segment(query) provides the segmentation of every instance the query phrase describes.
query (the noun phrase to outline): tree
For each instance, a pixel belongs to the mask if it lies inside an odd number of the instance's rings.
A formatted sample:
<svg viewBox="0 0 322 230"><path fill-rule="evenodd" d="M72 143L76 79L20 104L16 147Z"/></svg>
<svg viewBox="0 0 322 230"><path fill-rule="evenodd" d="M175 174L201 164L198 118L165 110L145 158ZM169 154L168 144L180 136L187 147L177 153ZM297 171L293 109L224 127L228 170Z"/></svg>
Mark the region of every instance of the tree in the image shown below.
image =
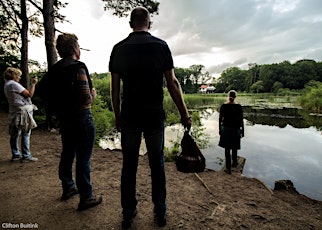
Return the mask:
<svg viewBox="0 0 322 230"><path fill-rule="evenodd" d="M203 71L204 67L203 65L191 65L189 68L189 69L191 72L191 77L190 75L192 82L196 85L197 85L202 74L202 69Z"/></svg>
<svg viewBox="0 0 322 230"><path fill-rule="evenodd" d="M32 35L37 36L41 35L40 25L41 25L38 19L39 14L31 10L26 0L20 0L20 4L17 0L5 0L7 1L0 0L0 7L1 17L3 20L4 24L9 27L1 27L1 32L9 30L3 34L6 36L1 36L1 41L5 44L10 45L8 46L14 50L20 50L21 57L20 62L20 68L22 71L21 84L28 88L29 84L28 58L28 32ZM29 27L29 21L33 23L33 27ZM29 17L27 14L28 11Z"/></svg>
<svg viewBox="0 0 322 230"><path fill-rule="evenodd" d="M28 60L28 28L29 26L27 14L26 2L25 0L21 0L21 12L20 16L21 22L21 64L20 68L22 72L21 80L21 84L28 88L29 85L29 79Z"/></svg>
<svg viewBox="0 0 322 230"><path fill-rule="evenodd" d="M316 62L313 60L308 60L304 59L306 60L300 60L295 63L294 64L294 68L295 66L298 70L297 76L298 82L297 81L298 85L297 86L299 89L304 88L304 85L311 80L318 80L319 78L317 74Z"/></svg>
<svg viewBox="0 0 322 230"><path fill-rule="evenodd" d="M210 80L212 79L212 78L209 73L210 72L206 72L202 71L206 68L202 65L191 65L188 70L189 70L190 75L189 77L191 82L194 86L194 87L193 91L196 92L198 91L198 88L200 84L205 83Z"/></svg>
<svg viewBox="0 0 322 230"><path fill-rule="evenodd" d="M16 54L20 52L20 31L19 18L17 18L20 11L20 7L19 2L15 1L11 2L12 1L6 1L0 0L0 34L1 46L5 52L12 54ZM14 13L17 12L17 15Z"/></svg>
<svg viewBox="0 0 322 230"><path fill-rule="evenodd" d="M137 6L144 6L151 14L158 13L159 2L152 0L102 0L105 4L104 10L114 10L113 14L119 17L126 17L131 10L133 8Z"/></svg>
<svg viewBox="0 0 322 230"><path fill-rule="evenodd" d="M4 44L0 44L0 73L3 73L8 66L17 67L19 67L20 60L18 56L13 54L9 52L4 48ZM0 88L0 108L7 108L7 101L4 94L3 90L4 80L2 76L0 79Z"/></svg>
<svg viewBox="0 0 322 230"><path fill-rule="evenodd" d="M300 99L301 104L304 108L308 109L317 113L322 113L322 99L321 101L322 95L322 83L317 81L310 81L310 82L306 84L304 92Z"/></svg>
<svg viewBox="0 0 322 230"><path fill-rule="evenodd" d="M248 76L246 71L241 69L237 67L230 67L222 72L221 76L219 77L218 82L216 85L217 90L218 89L223 89L224 87L224 92L227 92L232 89L239 91L244 91L246 87L245 88L246 82L247 76Z"/></svg>
<svg viewBox="0 0 322 230"><path fill-rule="evenodd" d="M280 92L283 87L289 90L296 89L303 89L305 84L311 80L320 81L322 82L322 62L316 62L312 60L303 59L305 60L300 60L292 64L288 61L284 61L280 63L258 65L255 63L248 64L249 67L248 71L240 70L236 67L231 67L223 71L216 85L216 92L222 92L233 88L236 89L243 89L247 92L253 91L268 92ZM256 82L260 81L260 83Z"/></svg>
<svg viewBox="0 0 322 230"><path fill-rule="evenodd" d="M55 33L57 29L55 27L55 23L58 22L64 22L66 21L65 16L62 15L58 12L60 8L62 8L66 7L68 3L62 3L61 1L55 0L43 0L43 7L41 7L39 3L32 1L34 0L29 0L29 1L33 6L39 10L43 16L43 21L44 19L43 25L45 36L45 43L47 59L47 66L49 67L56 63L57 59L57 55L54 44L55 38Z"/></svg>
<svg viewBox="0 0 322 230"><path fill-rule="evenodd" d="M187 93L191 91L191 80L189 79L191 74L190 70L186 68L176 68L175 66L174 71L176 76L182 88L182 91L185 93Z"/></svg>
<svg viewBox="0 0 322 230"><path fill-rule="evenodd" d="M278 81L274 82L274 83L272 87L272 92L274 92L276 94L279 90L283 88L283 84L281 82Z"/></svg>
<svg viewBox="0 0 322 230"><path fill-rule="evenodd" d="M200 78L200 82L203 83L212 82L213 80L213 78L207 70L206 72L202 74Z"/></svg>
<svg viewBox="0 0 322 230"><path fill-rule="evenodd" d="M258 82L259 76L260 66L258 64L254 63L249 63L248 66L249 68L248 73L245 84L246 90L249 90L252 84L253 85L257 80Z"/></svg>
<svg viewBox="0 0 322 230"><path fill-rule="evenodd" d="M264 92L264 88L263 83L261 80L256 82L251 86L251 89L250 87L251 92L255 92L257 93Z"/></svg>
<svg viewBox="0 0 322 230"><path fill-rule="evenodd" d="M275 78L276 76L274 72L274 65L262 65L260 68L259 75L259 79L262 83L264 93L265 92L271 92L273 87L274 81L275 83Z"/></svg>

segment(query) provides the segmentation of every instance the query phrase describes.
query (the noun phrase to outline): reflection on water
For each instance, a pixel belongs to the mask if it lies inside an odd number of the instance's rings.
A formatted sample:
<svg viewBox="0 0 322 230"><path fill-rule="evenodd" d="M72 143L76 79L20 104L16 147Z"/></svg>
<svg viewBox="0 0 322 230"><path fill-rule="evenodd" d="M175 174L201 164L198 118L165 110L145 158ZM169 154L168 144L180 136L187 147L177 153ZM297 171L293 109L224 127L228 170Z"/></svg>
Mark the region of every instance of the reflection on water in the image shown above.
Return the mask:
<svg viewBox="0 0 322 230"><path fill-rule="evenodd" d="M244 116L250 123L255 124L274 125L282 128L288 125L290 125L296 128L307 128L312 126L320 128L322 127L322 116L311 116L308 111L302 109L292 108L273 109L265 108L258 108L250 106L243 106Z"/></svg>
<svg viewBox="0 0 322 230"><path fill-rule="evenodd" d="M260 116L258 110L256 117L254 111L249 112L246 107L245 112L245 136L242 140L240 149L237 154L246 158L246 162L243 173L246 177L254 177L260 179L273 189L275 180L287 179L291 180L298 191L305 195L315 199L322 200L322 135L318 128L312 127L313 124L308 121L295 110L293 115L283 113L286 111L277 111L280 113L272 113L262 110ZM210 135L210 146L206 149L202 150L207 160L207 167L218 171L222 166L218 160L218 158L224 159L224 150L218 146L219 139L218 128L218 112L214 111L211 115L202 119L202 123L206 128L205 132ZM315 126L320 127L322 118L315 118ZM305 128L295 128L297 127L307 127Z"/></svg>
<svg viewBox="0 0 322 230"><path fill-rule="evenodd" d="M242 140L240 149L237 154L246 158L246 162L243 173L246 177L254 177L263 181L273 189L275 180L290 179L299 192L307 196L315 199L322 200L322 129L322 117L314 116L310 116L306 111L295 109L256 109L249 107L244 107L245 127L245 136ZM209 136L209 147L202 150L206 160L206 167L211 169L218 170L223 167L222 163L224 158L224 150L218 146L219 139L218 128L219 113L214 109L200 110L201 122L205 128L204 133ZM181 140L183 129L181 125L176 125L166 128L165 137L166 146L170 146L173 141ZM115 148L120 148L119 138L112 138L113 143L106 142L110 147L115 145ZM146 153L146 149L140 149L141 154ZM145 144L141 143L141 148L145 148ZM107 139L111 141L111 137Z"/></svg>

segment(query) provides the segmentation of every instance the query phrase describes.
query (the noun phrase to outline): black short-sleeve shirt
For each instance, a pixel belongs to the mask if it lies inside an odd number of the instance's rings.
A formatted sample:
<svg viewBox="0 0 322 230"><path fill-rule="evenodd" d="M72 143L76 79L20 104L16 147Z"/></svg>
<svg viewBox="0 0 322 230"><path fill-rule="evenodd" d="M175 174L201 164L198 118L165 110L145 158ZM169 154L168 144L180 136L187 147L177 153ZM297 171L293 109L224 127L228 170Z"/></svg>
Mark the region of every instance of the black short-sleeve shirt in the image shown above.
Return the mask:
<svg viewBox="0 0 322 230"><path fill-rule="evenodd" d="M114 46L110 57L109 68L110 72L119 74L123 83L122 108L122 113L133 113L133 109L140 109L147 111L159 110L163 108L163 80L164 72L173 68L173 59L169 48L165 41L153 36L150 33L143 31L131 33L128 37Z"/></svg>

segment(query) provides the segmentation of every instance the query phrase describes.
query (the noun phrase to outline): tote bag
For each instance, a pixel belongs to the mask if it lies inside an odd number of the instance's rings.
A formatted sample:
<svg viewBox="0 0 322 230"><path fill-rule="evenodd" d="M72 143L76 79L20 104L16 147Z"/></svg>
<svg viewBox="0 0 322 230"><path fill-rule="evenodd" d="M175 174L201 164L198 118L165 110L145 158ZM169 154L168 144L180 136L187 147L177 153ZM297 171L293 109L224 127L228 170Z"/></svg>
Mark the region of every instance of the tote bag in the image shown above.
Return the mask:
<svg viewBox="0 0 322 230"><path fill-rule="evenodd" d="M181 149L182 149L181 153L177 156L176 161L176 166L178 171L186 173L190 173L203 172L205 168L205 159L199 148L197 144L187 130L185 132L181 142Z"/></svg>

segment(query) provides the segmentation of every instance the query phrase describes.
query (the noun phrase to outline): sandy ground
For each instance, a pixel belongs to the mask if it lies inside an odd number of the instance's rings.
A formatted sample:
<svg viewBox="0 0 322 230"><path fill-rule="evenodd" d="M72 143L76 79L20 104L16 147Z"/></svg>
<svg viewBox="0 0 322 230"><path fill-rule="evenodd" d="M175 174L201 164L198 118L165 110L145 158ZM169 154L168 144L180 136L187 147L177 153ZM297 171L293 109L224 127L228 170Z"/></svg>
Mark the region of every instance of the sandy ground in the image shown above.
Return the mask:
<svg viewBox="0 0 322 230"><path fill-rule="evenodd" d="M10 162L9 137L7 131L7 113L0 112L0 179L1 183L0 196L0 224L3 229L15 227L35 227L42 229L121 229L120 178L122 156L120 151L111 151L95 148L92 159L91 178L95 194L103 194L103 203L97 207L81 212L76 211L79 200L77 196L67 201L60 201L61 191L60 182L58 178L58 166L61 148L60 137L58 133L52 133L39 130L33 130L31 140L31 149L34 156L39 158L38 162L28 163ZM174 163L166 163L167 183L167 225L162 229L286 229L322 229L322 202L311 199L292 190L271 190L257 179L244 177L241 173L234 172L230 175L223 172L217 172L210 170L197 174L186 174L177 171ZM137 182L138 214L133 223L131 229L158 229L153 217L153 208L151 200L151 182L147 156L141 156L137 176Z"/></svg>

